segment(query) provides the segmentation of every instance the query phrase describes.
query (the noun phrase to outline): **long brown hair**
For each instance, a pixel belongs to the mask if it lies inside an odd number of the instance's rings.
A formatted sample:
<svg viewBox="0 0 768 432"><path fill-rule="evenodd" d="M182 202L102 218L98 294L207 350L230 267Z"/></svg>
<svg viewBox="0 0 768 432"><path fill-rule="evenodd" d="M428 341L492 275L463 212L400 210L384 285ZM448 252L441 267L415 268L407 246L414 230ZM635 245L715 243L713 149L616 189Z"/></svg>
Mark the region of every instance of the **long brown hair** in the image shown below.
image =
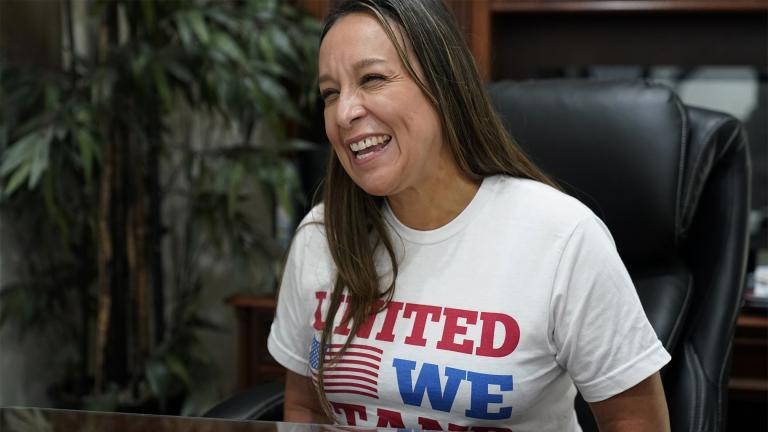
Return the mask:
<svg viewBox="0 0 768 432"><path fill-rule="evenodd" d="M453 17L441 0L349 0L339 3L326 19L320 42L341 17L354 13L366 13L376 18L395 47L408 72L435 107L441 119L443 134L459 170L469 179L478 180L491 175L500 174L537 180L555 186L522 152L506 131L490 103L472 57ZM325 353L332 336L335 318L346 292L348 307L342 322L351 324L351 331L340 353L329 361L339 358L353 339L358 329L368 318L384 309L394 294L398 265L391 239L382 216L383 197L371 196L356 185L344 170L335 154L331 151L324 187L324 223L329 247L337 272L320 342L321 353ZM383 246L391 262L391 281L386 288L381 286L382 276L376 270L374 251ZM325 366L324 355L320 355L317 390L319 399L329 418L333 418L324 389L323 373ZM423 79L417 75L408 55L408 46L423 71ZM405 40L401 42L396 36L396 30Z"/></svg>

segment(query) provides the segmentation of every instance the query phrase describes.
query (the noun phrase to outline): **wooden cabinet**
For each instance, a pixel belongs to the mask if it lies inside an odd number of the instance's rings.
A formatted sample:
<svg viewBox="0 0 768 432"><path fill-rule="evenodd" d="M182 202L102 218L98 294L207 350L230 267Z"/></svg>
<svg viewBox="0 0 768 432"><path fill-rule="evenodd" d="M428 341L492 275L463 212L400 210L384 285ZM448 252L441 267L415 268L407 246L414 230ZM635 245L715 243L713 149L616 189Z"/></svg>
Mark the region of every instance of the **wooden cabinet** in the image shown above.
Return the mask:
<svg viewBox="0 0 768 432"><path fill-rule="evenodd" d="M765 410L768 406L768 317L763 310L761 315L756 311L742 313L738 320L734 339L732 367L729 383L729 403L727 417L728 425L727 430L732 432L753 430L758 431L768 430L768 415Z"/></svg>
<svg viewBox="0 0 768 432"><path fill-rule="evenodd" d="M260 383L284 379L285 370L269 354L267 348L267 339L275 313L276 301L275 296L257 296L245 294L238 294L230 297L226 300L234 309L237 316L238 328L238 387L242 390Z"/></svg>

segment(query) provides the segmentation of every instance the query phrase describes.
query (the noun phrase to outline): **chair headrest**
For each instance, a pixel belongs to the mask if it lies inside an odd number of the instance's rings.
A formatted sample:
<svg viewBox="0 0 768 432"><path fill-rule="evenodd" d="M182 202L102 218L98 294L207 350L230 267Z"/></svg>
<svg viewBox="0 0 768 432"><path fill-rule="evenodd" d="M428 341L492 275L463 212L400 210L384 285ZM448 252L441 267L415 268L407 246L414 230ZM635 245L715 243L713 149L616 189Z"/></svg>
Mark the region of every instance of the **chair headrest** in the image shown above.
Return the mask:
<svg viewBox="0 0 768 432"><path fill-rule="evenodd" d="M489 94L506 127L528 156L568 192L590 207L609 227L627 265L676 260L678 236L681 231L681 205L688 126L685 109L673 91L666 87L643 81L542 80L523 82L499 82L489 85Z"/></svg>

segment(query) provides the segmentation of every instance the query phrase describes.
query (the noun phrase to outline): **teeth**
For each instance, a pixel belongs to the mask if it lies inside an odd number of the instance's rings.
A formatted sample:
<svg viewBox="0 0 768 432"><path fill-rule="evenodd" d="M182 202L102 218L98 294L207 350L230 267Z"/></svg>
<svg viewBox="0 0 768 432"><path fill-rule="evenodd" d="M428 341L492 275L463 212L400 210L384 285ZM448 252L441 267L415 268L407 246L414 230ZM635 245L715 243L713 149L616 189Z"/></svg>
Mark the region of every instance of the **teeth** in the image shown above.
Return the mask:
<svg viewBox="0 0 768 432"><path fill-rule="evenodd" d="M358 142L350 144L350 149L354 152L358 152L372 146L380 144L386 141L390 136L383 135L379 136L369 137L364 139Z"/></svg>
<svg viewBox="0 0 768 432"><path fill-rule="evenodd" d="M361 160L366 159L374 155L375 152L368 152L370 153L360 154L356 154L355 156L357 160Z"/></svg>

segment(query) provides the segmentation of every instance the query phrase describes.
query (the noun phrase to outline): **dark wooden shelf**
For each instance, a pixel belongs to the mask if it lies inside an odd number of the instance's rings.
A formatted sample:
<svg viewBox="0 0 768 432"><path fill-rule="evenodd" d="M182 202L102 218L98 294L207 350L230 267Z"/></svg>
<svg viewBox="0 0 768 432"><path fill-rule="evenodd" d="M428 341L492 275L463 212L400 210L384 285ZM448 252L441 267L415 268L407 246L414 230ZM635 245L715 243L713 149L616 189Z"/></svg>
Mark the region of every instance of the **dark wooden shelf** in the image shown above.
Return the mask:
<svg viewBox="0 0 768 432"><path fill-rule="evenodd" d="M768 1L762 0L733 0L729 1L699 0L596 0L589 1L574 0L490 0L490 10L494 12L538 12L545 11L568 12L598 12L602 11L641 12L675 11L694 12L753 12L768 11Z"/></svg>
<svg viewBox="0 0 768 432"><path fill-rule="evenodd" d="M235 294L226 299L227 303L237 308L261 308L274 309L276 306L276 298L273 296L258 296L250 294Z"/></svg>
<svg viewBox="0 0 768 432"><path fill-rule="evenodd" d="M276 296L260 296L249 294L236 294L226 299L227 303L233 306L237 315L238 325L238 385L242 390L263 382L284 379L285 370L269 354L267 348L267 340L276 309Z"/></svg>
<svg viewBox="0 0 768 432"><path fill-rule="evenodd" d="M766 33L768 26L768 0L734 0L730 1L698 0L584 0L474 0L468 13L456 16L465 29L481 75L487 80L535 78L541 69L577 65L685 65L754 65L764 69L768 63Z"/></svg>
<svg viewBox="0 0 768 432"><path fill-rule="evenodd" d="M727 432L739 432L747 430L768 430L768 418L765 414L768 403L768 315L758 315L745 311L738 318L733 347L733 360L728 390Z"/></svg>

